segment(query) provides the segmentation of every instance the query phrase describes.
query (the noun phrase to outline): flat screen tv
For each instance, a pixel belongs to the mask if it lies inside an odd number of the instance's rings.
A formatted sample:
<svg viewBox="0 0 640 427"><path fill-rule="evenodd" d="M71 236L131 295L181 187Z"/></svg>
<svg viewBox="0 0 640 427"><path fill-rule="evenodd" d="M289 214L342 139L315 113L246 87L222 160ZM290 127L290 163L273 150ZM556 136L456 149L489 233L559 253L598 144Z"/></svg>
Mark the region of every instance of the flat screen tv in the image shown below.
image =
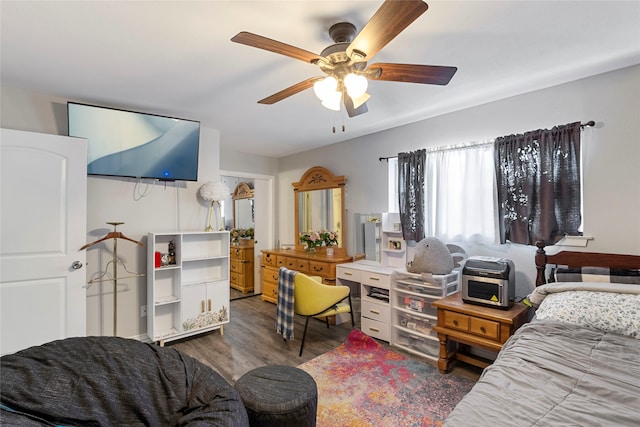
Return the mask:
<svg viewBox="0 0 640 427"><path fill-rule="evenodd" d="M88 175L95 175L154 179L165 181L197 181L200 123L196 121L103 107L72 102L68 102L68 136L88 138Z"/></svg>

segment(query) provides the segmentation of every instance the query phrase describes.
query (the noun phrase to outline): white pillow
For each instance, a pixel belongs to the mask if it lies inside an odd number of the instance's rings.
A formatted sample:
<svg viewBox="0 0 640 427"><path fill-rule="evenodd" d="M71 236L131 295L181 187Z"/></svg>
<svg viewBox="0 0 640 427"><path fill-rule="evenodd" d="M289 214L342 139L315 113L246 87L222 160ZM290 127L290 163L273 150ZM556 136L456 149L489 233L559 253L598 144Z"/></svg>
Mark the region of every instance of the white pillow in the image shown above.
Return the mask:
<svg viewBox="0 0 640 427"><path fill-rule="evenodd" d="M536 319L549 319L587 326L607 332L611 332L640 339L640 294L580 291L566 291L547 295L542 302L536 312Z"/></svg>

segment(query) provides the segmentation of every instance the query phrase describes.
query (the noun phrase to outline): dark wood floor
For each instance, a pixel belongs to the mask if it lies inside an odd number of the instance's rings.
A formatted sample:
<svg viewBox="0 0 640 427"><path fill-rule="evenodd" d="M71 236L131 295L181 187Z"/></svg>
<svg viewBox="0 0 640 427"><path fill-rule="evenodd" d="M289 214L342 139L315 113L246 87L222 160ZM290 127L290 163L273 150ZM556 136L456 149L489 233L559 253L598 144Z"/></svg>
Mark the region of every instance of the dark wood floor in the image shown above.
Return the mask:
<svg viewBox="0 0 640 427"><path fill-rule="evenodd" d="M261 300L259 296L248 297L230 301L230 323L224 326L224 335L216 331L180 341L167 344L201 361L211 367L232 383L245 373L257 367L273 364L296 366L335 348L344 342L352 328L350 321L340 325L332 325L329 329L322 321L311 319L302 357L298 356L300 341L304 327L303 318L297 315L294 328L295 340L285 341L275 330L275 305ZM481 372L472 367L461 366L454 368L454 372L476 380ZM356 327L360 327L359 299L354 299ZM430 360L418 358L428 363L436 364ZM415 358L411 354L403 353L408 357ZM393 351L403 352L394 348ZM388 343L379 342L384 345Z"/></svg>

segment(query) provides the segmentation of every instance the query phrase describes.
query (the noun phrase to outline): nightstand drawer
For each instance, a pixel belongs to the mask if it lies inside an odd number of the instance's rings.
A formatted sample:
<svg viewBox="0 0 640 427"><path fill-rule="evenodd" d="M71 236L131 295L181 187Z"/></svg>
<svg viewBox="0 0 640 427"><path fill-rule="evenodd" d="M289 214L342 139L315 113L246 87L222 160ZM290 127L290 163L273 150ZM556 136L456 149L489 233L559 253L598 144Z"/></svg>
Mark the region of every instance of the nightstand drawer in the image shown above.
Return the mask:
<svg viewBox="0 0 640 427"><path fill-rule="evenodd" d="M470 331L470 317L456 312L446 311L444 313L444 326L447 327L463 331Z"/></svg>
<svg viewBox="0 0 640 427"><path fill-rule="evenodd" d="M471 317L469 324L469 331L474 334L485 337L498 340L499 336L499 323L494 321L483 319Z"/></svg>

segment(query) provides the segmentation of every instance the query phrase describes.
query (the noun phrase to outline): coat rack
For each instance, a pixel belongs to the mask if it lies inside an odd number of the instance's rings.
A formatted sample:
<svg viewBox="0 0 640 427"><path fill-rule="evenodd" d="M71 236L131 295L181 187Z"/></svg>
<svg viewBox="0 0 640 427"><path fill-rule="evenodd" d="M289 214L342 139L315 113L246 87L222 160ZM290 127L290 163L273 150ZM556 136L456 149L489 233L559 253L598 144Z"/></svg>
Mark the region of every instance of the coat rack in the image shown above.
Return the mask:
<svg viewBox="0 0 640 427"><path fill-rule="evenodd" d="M80 250L84 250L106 240L113 239L113 260L108 263L105 270L107 270L109 263L113 263L113 278L102 279L107 273L107 271L101 276L88 282L89 284L106 281L113 281L114 285L114 313L113 320L114 324L113 329L113 335L117 336L117 281L134 277L141 277L145 274L133 273L129 272L126 268L126 266L123 262L123 266L126 272L131 275L123 277L118 277L118 268L117 245L118 239L126 240L134 243L140 246L145 246L142 242L132 239L117 231L116 229L118 225L125 224L122 222L108 222L106 223L113 226L114 230L103 237L93 242L87 244L81 247Z"/></svg>

